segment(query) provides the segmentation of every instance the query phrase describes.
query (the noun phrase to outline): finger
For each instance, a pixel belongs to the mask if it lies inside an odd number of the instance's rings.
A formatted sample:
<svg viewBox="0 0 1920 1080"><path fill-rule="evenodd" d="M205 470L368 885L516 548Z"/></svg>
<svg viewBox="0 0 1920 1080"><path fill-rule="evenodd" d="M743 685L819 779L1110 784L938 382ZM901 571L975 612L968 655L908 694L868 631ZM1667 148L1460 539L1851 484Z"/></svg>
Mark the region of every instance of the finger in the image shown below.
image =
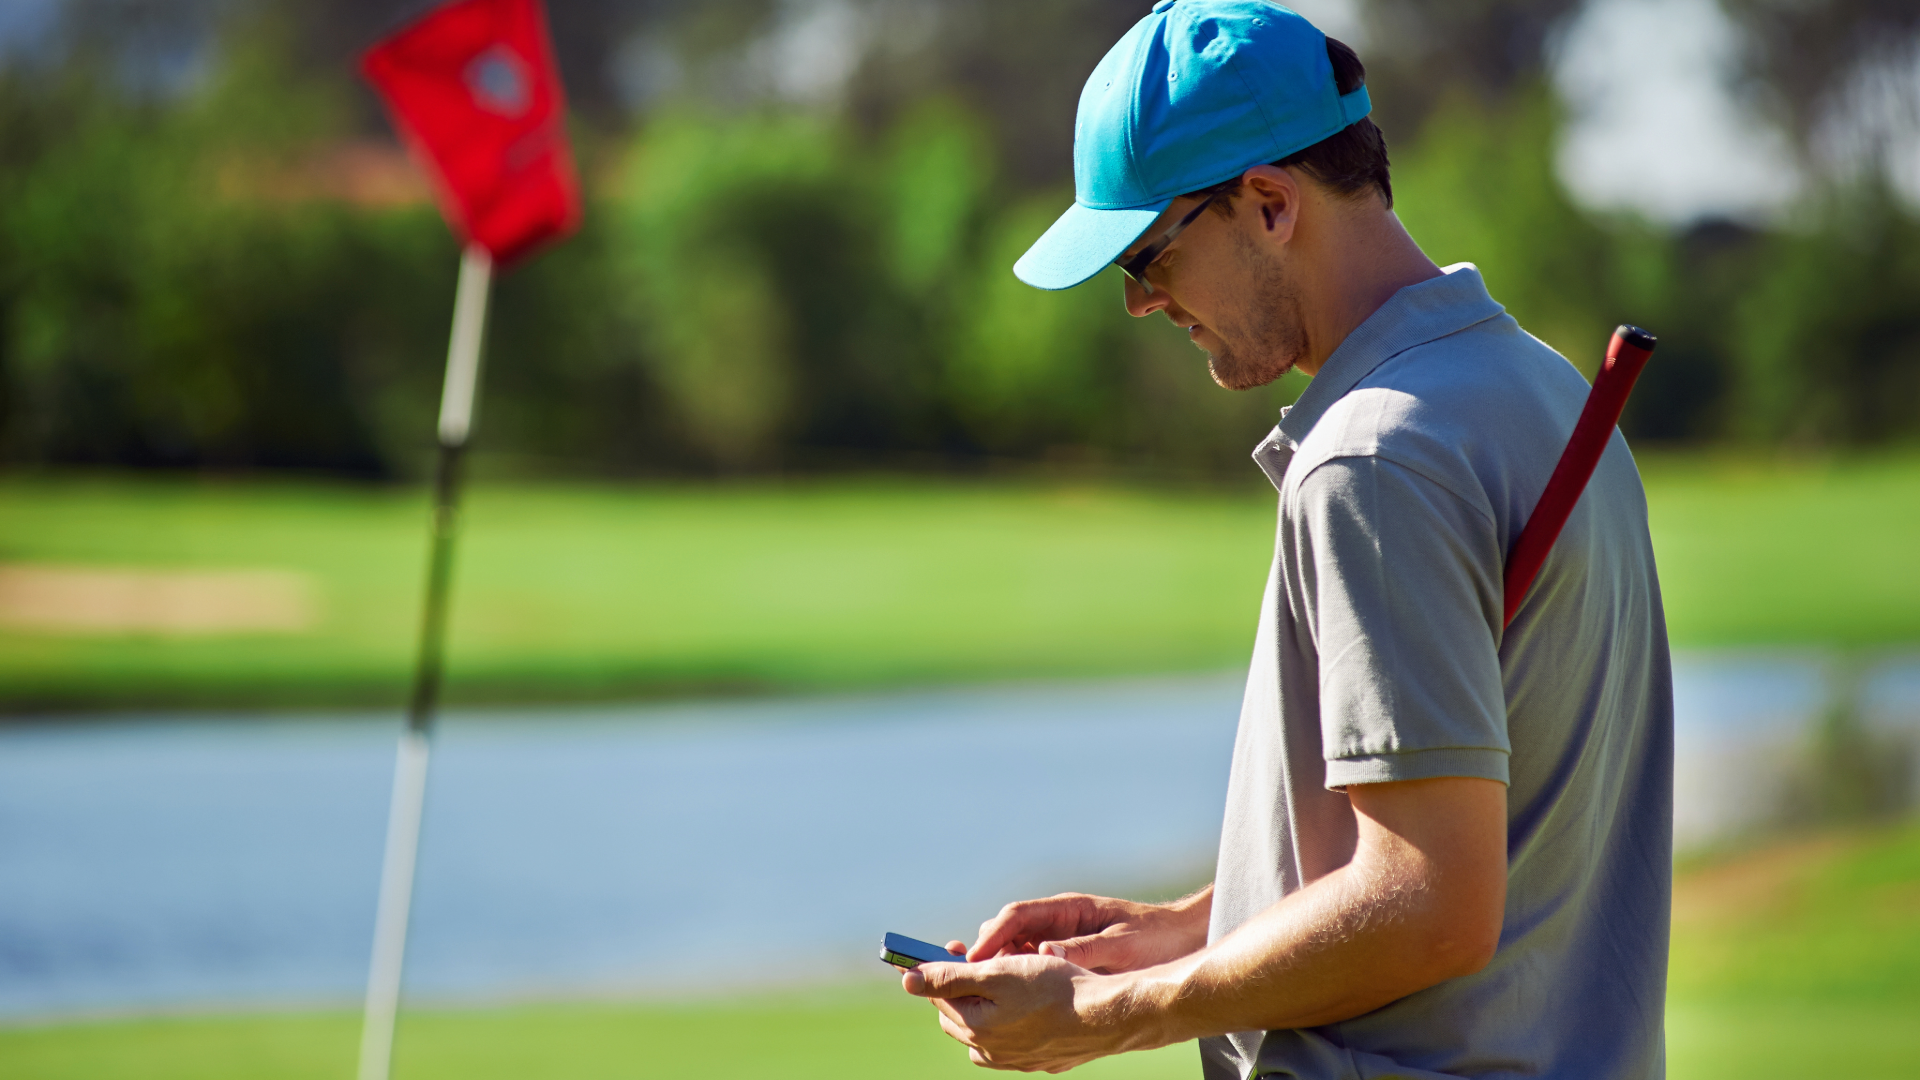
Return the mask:
<svg viewBox="0 0 1920 1080"><path fill-rule="evenodd" d="M1010 1067L995 1060L991 1053L978 1045L972 1045L969 1051L969 1059L974 1065L985 1068L1005 1071Z"/></svg>
<svg viewBox="0 0 1920 1080"><path fill-rule="evenodd" d="M1106 934L1095 934L1042 943L1038 950L1040 954L1058 957L1086 970L1103 969L1123 969L1129 967L1130 951L1125 938Z"/></svg>
<svg viewBox="0 0 1920 1080"><path fill-rule="evenodd" d="M903 986L908 992L917 996L949 999L972 996L991 998L988 988L992 980L975 970L974 966L957 963L934 962L920 965L903 978Z"/></svg>
<svg viewBox="0 0 1920 1080"><path fill-rule="evenodd" d="M939 1025L945 1034L972 1049L976 1045L973 1039L973 1033L960 1021L948 1013L946 1009L941 1009L938 1014Z"/></svg>
<svg viewBox="0 0 1920 1080"><path fill-rule="evenodd" d="M935 998L930 1001L943 1019L943 1031L947 1022L951 1023L955 1037L970 1045L977 1045L977 1034L983 1027L991 1022L990 1011L996 1008L993 1002L977 997L963 997L952 999Z"/></svg>
<svg viewBox="0 0 1920 1080"><path fill-rule="evenodd" d="M1085 898L1077 894L1064 895L1038 900L1020 901L1006 905L996 916L982 924L979 936L968 954L974 960L992 956L1021 939L1036 940L1074 935L1083 932L1082 921Z"/></svg>
<svg viewBox="0 0 1920 1080"><path fill-rule="evenodd" d="M967 1030L966 1018L955 1006L953 1002L943 999L931 999L931 1004L936 1008L942 1028L952 1035L954 1030Z"/></svg>
<svg viewBox="0 0 1920 1080"><path fill-rule="evenodd" d="M962 958L966 957L967 951L967 946L963 941L957 940L952 940L947 943L945 947L948 952Z"/></svg>

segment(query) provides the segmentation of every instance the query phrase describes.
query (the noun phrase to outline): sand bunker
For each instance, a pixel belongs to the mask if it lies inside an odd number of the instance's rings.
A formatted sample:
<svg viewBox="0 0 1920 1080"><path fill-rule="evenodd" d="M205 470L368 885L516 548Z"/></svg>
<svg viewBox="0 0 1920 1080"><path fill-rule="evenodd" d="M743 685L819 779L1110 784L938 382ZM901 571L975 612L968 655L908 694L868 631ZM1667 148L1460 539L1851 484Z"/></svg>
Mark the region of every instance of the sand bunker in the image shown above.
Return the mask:
<svg viewBox="0 0 1920 1080"><path fill-rule="evenodd" d="M319 615L310 577L284 570L175 570L0 564L0 630L63 635L151 635L184 637L250 633L296 633L313 628Z"/></svg>

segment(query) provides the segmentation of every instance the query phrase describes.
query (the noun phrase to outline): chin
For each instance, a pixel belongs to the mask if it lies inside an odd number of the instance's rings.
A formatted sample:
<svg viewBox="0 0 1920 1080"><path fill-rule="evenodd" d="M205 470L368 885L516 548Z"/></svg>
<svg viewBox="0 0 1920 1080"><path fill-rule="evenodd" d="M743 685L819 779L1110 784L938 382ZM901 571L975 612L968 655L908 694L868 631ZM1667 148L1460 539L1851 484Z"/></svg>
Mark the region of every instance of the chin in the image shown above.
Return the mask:
<svg viewBox="0 0 1920 1080"><path fill-rule="evenodd" d="M1208 368L1213 381L1223 388L1236 391L1250 390L1270 384L1287 374L1296 365L1293 359L1276 359L1252 363L1228 350L1217 353L1208 350Z"/></svg>

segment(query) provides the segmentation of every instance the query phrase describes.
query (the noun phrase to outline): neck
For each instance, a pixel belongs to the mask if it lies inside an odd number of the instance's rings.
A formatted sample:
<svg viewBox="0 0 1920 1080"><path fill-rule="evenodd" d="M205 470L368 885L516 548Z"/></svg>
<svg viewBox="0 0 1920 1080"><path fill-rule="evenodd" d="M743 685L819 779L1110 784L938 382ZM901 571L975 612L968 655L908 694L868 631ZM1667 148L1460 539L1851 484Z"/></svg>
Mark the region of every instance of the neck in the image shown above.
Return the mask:
<svg viewBox="0 0 1920 1080"><path fill-rule="evenodd" d="M1296 366L1308 376L1316 375L1329 357L1353 331L1401 289L1441 275L1441 270L1418 246L1393 212L1375 199L1359 206L1326 206L1327 213L1315 215L1322 227L1297 238L1306 271L1302 285L1303 312L1308 349Z"/></svg>

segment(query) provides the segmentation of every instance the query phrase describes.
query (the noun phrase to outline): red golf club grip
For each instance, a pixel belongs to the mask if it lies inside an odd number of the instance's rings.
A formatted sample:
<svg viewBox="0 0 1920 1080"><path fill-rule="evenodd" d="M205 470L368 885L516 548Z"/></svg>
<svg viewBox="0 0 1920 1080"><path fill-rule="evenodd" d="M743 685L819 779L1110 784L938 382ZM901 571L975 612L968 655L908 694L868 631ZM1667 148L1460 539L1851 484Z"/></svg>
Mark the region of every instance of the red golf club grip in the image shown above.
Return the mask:
<svg viewBox="0 0 1920 1080"><path fill-rule="evenodd" d="M1504 576L1504 626L1510 624L1602 456L1633 386L1658 341L1651 333L1631 325L1621 325L1615 332L1574 431L1533 512L1508 555Z"/></svg>

